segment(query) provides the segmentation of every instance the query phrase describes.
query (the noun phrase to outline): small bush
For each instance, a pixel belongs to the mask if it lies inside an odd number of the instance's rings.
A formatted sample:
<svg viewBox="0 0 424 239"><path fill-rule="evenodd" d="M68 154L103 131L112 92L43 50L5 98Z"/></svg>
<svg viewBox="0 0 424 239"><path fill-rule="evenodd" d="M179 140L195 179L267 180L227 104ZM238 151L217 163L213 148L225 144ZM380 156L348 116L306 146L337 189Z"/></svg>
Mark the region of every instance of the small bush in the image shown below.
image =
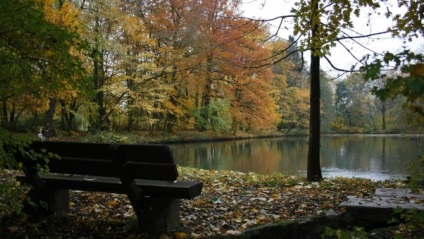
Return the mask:
<svg viewBox="0 0 424 239"><path fill-rule="evenodd" d="M423 188L424 172L424 155L421 155L418 161L414 163L409 164L407 168L411 176L410 177L409 186L413 192L417 192L419 190L417 189Z"/></svg>

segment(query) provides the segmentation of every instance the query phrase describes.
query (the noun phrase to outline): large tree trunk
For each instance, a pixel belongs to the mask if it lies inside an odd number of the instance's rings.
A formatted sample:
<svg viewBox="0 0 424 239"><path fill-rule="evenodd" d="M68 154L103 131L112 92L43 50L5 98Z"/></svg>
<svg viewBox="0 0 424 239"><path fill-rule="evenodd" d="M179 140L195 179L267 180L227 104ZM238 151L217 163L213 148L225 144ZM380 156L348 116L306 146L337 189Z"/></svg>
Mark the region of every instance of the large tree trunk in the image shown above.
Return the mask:
<svg viewBox="0 0 424 239"><path fill-rule="evenodd" d="M307 177L307 181L318 181L322 179L321 169L320 162L320 85L319 68L320 60L319 56L311 56L311 78L310 101L310 112L309 135L308 154Z"/></svg>
<svg viewBox="0 0 424 239"><path fill-rule="evenodd" d="M107 116L104 100L104 92L100 89L104 84L105 79L103 78L105 77L103 69L103 57L101 51L96 49L92 56L94 57L93 64L93 82L95 89L97 92L95 99L96 104L97 102L98 109L97 113L97 117L92 124L95 129L100 130L104 130L108 129L110 125Z"/></svg>
<svg viewBox="0 0 424 239"><path fill-rule="evenodd" d="M310 86L310 112L309 135L308 154L307 177L307 181L320 181L322 177L320 162L320 95L320 57L317 53L317 48L311 50L311 60L310 73L311 77ZM318 36L317 31L319 23L316 23L312 31L312 39L314 39ZM318 9L318 0L316 0L314 4L315 9Z"/></svg>

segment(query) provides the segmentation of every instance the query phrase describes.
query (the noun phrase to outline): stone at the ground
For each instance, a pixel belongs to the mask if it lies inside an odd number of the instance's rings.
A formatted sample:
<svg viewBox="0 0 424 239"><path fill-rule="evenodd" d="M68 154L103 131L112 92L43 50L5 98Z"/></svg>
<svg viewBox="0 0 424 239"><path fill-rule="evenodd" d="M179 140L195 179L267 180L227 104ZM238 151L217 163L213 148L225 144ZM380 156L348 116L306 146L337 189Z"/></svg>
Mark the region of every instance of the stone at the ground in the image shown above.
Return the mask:
<svg viewBox="0 0 424 239"><path fill-rule="evenodd" d="M352 196L348 196L348 200L340 204L341 207L345 207L347 211L352 211L364 209L373 209L390 210L390 211L399 207L403 209L411 209L424 210L424 195L422 192L416 193L412 193L410 189L396 189L380 188L375 191L375 195L370 198L360 198Z"/></svg>
<svg viewBox="0 0 424 239"><path fill-rule="evenodd" d="M381 188L376 190L374 196L369 198L364 198L349 196L347 200L341 203L340 206L345 208L346 212L350 213L357 220L363 222L365 226L364 227L369 229L372 228L384 227L388 225L390 220L393 216L394 210L400 208L407 210L415 209L420 210L424 210L424 196L423 192L413 193L409 190L405 189L395 189Z"/></svg>

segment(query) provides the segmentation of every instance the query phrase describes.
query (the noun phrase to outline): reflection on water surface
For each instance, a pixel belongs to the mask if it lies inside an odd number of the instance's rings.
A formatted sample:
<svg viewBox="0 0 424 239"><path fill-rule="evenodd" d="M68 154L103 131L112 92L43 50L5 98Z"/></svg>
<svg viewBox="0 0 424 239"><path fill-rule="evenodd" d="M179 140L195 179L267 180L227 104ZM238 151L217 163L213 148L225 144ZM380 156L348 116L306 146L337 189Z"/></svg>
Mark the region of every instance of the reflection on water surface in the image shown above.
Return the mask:
<svg viewBox="0 0 424 239"><path fill-rule="evenodd" d="M204 169L233 170L248 172L268 173L279 172L290 175L306 175L308 137L285 137L281 138L244 140L217 142L181 144L170 145L176 160L180 165L200 168ZM321 136L321 165L324 178L337 176L369 178L376 180L382 180L400 178L405 178L407 174L406 165L417 160L420 155L424 155L424 136L375 136L364 135L360 136Z"/></svg>

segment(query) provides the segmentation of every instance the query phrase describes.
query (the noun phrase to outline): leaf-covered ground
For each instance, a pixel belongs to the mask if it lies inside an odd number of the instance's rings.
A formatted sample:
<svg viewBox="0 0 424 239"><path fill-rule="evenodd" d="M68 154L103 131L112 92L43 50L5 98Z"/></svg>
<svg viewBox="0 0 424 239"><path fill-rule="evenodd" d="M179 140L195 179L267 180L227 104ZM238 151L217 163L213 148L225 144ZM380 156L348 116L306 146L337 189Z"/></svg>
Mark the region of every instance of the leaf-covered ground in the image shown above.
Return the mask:
<svg viewBox="0 0 424 239"><path fill-rule="evenodd" d="M274 222L292 220L336 213L344 210L338 206L349 195L364 197L371 196L377 187L404 187L402 182L377 182L365 179L334 178L326 179L319 183L308 183L303 178L278 174L266 175L228 171L215 171L186 168L179 168L181 180L190 180L197 179L204 182L204 187L201 195L193 200L182 200L181 211L181 217L182 227L161 237L162 238L196 238L219 234L239 234L247 229L263 224ZM15 202L6 195L0 196L1 220L0 238L150 238L150 235L140 234L137 230L137 222L132 209L125 195L105 193L96 193L71 191L71 211L66 215L59 217L47 217L40 219L33 218L22 215L17 216L8 211L8 204ZM13 179L14 171L2 172L2 181ZM15 193L15 201L20 199L19 193Z"/></svg>

